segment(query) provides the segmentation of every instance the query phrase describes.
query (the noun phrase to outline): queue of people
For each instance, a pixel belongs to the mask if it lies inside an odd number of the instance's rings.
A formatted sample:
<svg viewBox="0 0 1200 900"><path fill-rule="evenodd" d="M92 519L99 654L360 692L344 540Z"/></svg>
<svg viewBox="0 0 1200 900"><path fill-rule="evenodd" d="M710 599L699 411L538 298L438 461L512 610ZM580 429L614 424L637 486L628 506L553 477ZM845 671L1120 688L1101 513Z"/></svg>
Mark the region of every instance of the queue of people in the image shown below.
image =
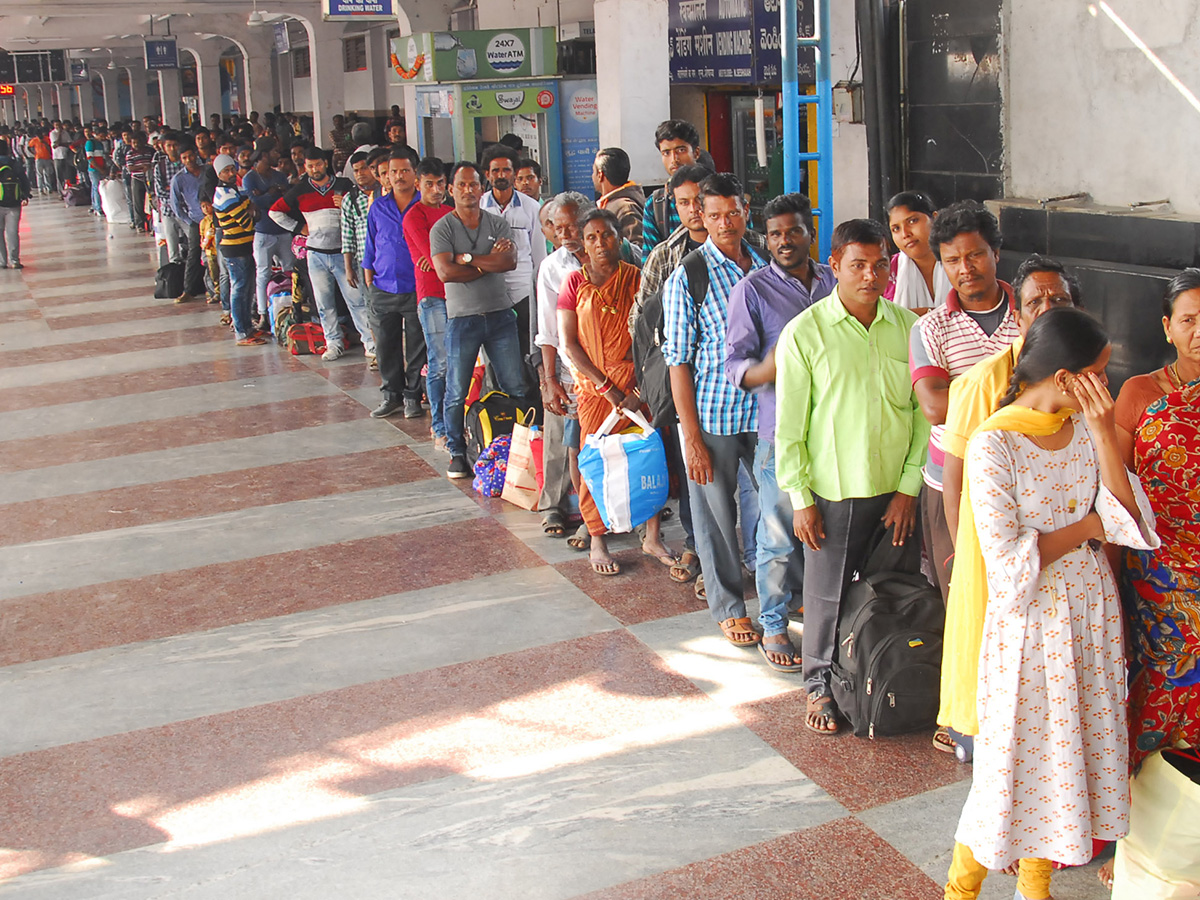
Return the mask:
<svg viewBox="0 0 1200 900"><path fill-rule="evenodd" d="M325 363L346 355L352 328L382 385L375 418L430 416L430 434L453 479L472 476L463 420L479 363L500 391L542 411L542 531L587 554L598 577L622 575L593 495L578 473L578 451L611 415L652 414L651 394L670 396L669 415L656 417L675 481L684 543L676 552L662 540L663 510L640 529L641 549L708 606L716 634L804 682L807 729L824 738L844 729L832 685L843 599L877 542L919 547L922 570L946 609L936 750L974 743L975 777L959 822L945 897L977 898L988 870L1017 870L1019 898L1047 899L1053 866L1088 863L1098 842L1117 841L1113 897L1168 897L1172 885L1200 889L1200 855L1163 849L1196 846L1198 710L1200 462L1200 270L1188 269L1170 282L1162 326L1179 357L1165 368L1129 379L1114 402L1104 375L1113 347L1064 264L1036 254L1021 263L1010 285L997 276L1002 236L993 213L971 200L940 208L922 192L905 191L887 203L887 223L857 218L835 224L829 260L813 258L814 211L801 193L772 198L753 229L743 188L731 174L715 172L691 123L670 119L655 131L667 183L646 197L622 148L602 148L592 167L596 199L569 191L541 202L541 167L505 141L489 147L480 161L419 159L393 121L379 146L369 132L336 120L328 152L300 135L248 119L187 135L133 122L113 152L105 122L84 128L88 176L115 164L131 185L132 227L160 234L166 259L185 264L181 302L219 302L239 347L266 343L266 288L273 275L303 266L325 336ZM646 333L663 362L661 383L652 383L634 348ZM201 265L206 221L219 259L215 278ZM27 196L52 167L13 174ZM747 578L758 592L757 622L746 607ZM804 622L798 648L788 624Z"/></svg>

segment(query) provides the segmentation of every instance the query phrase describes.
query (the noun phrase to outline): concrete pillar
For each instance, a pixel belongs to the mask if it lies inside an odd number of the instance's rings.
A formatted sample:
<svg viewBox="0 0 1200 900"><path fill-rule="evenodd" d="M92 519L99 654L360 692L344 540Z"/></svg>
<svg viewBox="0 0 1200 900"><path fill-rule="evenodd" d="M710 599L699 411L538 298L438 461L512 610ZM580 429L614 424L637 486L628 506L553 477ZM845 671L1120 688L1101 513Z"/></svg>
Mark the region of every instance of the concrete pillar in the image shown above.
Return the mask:
<svg viewBox="0 0 1200 900"><path fill-rule="evenodd" d="M605 74L598 81L599 142L601 147L617 146L626 149L631 159L631 179L640 182L662 182L663 174L661 159L653 144L653 132L659 123L670 117L669 64L666 51L668 36L668 5L660 0L595 0L594 11L596 38L597 71ZM637 23L637 28L630 28L629 23Z"/></svg>
<svg viewBox="0 0 1200 900"><path fill-rule="evenodd" d="M342 25L304 21L309 37L312 75L310 79L314 125L314 142L323 148L328 142L328 134L332 126L332 116L344 113L344 77L342 51Z"/></svg>
<svg viewBox="0 0 1200 900"><path fill-rule="evenodd" d="M159 91L162 121L167 126L174 129L182 128L181 103L182 99L180 73L178 69L166 69L157 71L159 83Z"/></svg>
<svg viewBox="0 0 1200 900"><path fill-rule="evenodd" d="M191 54L196 61L198 94L198 105L200 121L206 128L209 123L209 116L213 114L222 114L220 72L220 57L225 45L221 44L214 40L197 40L186 43L180 39L180 48Z"/></svg>
<svg viewBox="0 0 1200 900"><path fill-rule="evenodd" d="M102 107L97 108L97 116L104 118L110 125L120 118L119 92L118 77L119 70L115 69L99 68L94 72L100 79L103 85L103 102Z"/></svg>
<svg viewBox="0 0 1200 900"><path fill-rule="evenodd" d="M65 121L72 118L72 109L74 93L71 85L62 84L57 86L59 118Z"/></svg>
<svg viewBox="0 0 1200 900"><path fill-rule="evenodd" d="M144 68L132 66L126 68L129 80L131 111L131 118L138 120L149 113L149 103L147 87L148 83L148 73Z"/></svg>
<svg viewBox="0 0 1200 900"><path fill-rule="evenodd" d="M263 52L253 46L247 46L243 54L244 90L244 115L248 115L250 111L257 111L261 115L272 110L275 104L275 92L270 49Z"/></svg>

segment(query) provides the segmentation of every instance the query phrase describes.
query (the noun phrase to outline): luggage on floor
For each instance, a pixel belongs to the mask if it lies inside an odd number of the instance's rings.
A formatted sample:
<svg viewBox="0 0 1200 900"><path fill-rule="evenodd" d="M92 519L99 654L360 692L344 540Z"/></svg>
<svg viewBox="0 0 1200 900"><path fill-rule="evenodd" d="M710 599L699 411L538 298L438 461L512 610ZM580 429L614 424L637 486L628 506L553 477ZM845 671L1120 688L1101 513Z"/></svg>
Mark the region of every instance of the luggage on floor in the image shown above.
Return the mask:
<svg viewBox="0 0 1200 900"><path fill-rule="evenodd" d="M62 189L62 196L66 207L90 207L91 203L91 199L90 188L82 183L78 182L67 182Z"/></svg>
<svg viewBox="0 0 1200 900"><path fill-rule="evenodd" d="M481 397L467 408L464 420L464 436L468 462L475 462L499 435L510 435L519 417L517 402L501 391L491 391Z"/></svg>
<svg viewBox="0 0 1200 900"><path fill-rule="evenodd" d="M850 723L856 736L878 737L934 729L939 705L940 671L945 612L940 593L920 574L884 571L864 575L849 585L841 603L831 682L832 696L839 710Z"/></svg>
<svg viewBox="0 0 1200 900"><path fill-rule="evenodd" d="M293 355L319 355L324 353L326 346L324 334L320 324L305 322L291 325L286 332L286 346Z"/></svg>
<svg viewBox="0 0 1200 900"><path fill-rule="evenodd" d="M472 485L475 491L485 497L500 497L503 491L506 477L511 441L511 434L499 434L485 449L473 465L474 477Z"/></svg>
<svg viewBox="0 0 1200 900"><path fill-rule="evenodd" d="M508 502L530 511L536 511L542 490L541 463L543 441L539 427L518 422L513 427L506 476L501 497Z"/></svg>
<svg viewBox="0 0 1200 900"><path fill-rule="evenodd" d="M596 433L588 435L578 457L579 469L607 529L615 533L624 533L647 521L660 511L668 498L669 486L665 448L660 435L639 412L630 412L625 415L637 426L620 433L612 433L622 418L615 409Z"/></svg>
<svg viewBox="0 0 1200 900"><path fill-rule="evenodd" d="M102 209L108 224L128 224L131 218L130 209L123 183L118 179L104 179L99 187Z"/></svg>
<svg viewBox="0 0 1200 900"><path fill-rule="evenodd" d="M154 298L159 299L172 299L182 295L184 286L184 264L180 262L168 262L159 268L156 274Z"/></svg>

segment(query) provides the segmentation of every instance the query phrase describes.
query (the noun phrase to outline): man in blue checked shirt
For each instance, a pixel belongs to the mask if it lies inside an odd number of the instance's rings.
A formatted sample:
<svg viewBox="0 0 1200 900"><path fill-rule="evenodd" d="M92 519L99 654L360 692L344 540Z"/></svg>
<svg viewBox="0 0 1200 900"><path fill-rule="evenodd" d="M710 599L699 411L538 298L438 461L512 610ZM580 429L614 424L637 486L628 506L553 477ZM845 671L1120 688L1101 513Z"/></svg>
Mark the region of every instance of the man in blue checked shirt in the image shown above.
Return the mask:
<svg viewBox="0 0 1200 900"><path fill-rule="evenodd" d="M739 181L727 172L708 176L701 184L704 224L710 238L697 250L707 268L709 287L703 299L691 296L686 261L667 278L663 290L665 330L664 357L668 365L687 469L696 545L704 574L708 606L726 638L737 646L754 646L761 639L747 615L742 590L742 555L736 530L739 464L752 468L756 449L757 399L729 382L725 374L726 330L729 297L735 285L747 274L768 264L745 240L747 210Z"/></svg>

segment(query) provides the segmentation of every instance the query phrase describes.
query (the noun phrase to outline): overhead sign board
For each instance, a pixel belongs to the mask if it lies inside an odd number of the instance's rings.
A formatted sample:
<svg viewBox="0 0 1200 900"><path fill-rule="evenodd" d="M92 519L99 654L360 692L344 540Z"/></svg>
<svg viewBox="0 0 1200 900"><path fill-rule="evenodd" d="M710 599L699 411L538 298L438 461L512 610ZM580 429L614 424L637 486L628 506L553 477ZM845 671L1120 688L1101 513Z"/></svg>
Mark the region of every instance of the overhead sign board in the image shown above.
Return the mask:
<svg viewBox="0 0 1200 900"><path fill-rule="evenodd" d="M274 23L274 43L275 49L278 54L282 54L290 52L290 36L287 24L283 22Z"/></svg>
<svg viewBox="0 0 1200 900"><path fill-rule="evenodd" d="M668 46L670 61L670 78L673 83L708 84L781 84L781 6L786 0L669 0ZM801 36L812 36L815 26L812 0L791 0L797 7L799 32ZM799 54L799 75L801 83L813 83L816 74L812 48L802 48Z"/></svg>
<svg viewBox="0 0 1200 900"><path fill-rule="evenodd" d="M391 66L404 81L444 82L528 78L557 74L557 46L553 27L426 33L392 39Z"/></svg>
<svg viewBox="0 0 1200 900"><path fill-rule="evenodd" d="M397 20L393 4L394 0L323 0L323 14L326 21L345 21L349 19L362 20Z"/></svg>
<svg viewBox="0 0 1200 900"><path fill-rule="evenodd" d="M145 38L145 63L148 70L166 70L179 68L178 60L177 44L175 38Z"/></svg>

